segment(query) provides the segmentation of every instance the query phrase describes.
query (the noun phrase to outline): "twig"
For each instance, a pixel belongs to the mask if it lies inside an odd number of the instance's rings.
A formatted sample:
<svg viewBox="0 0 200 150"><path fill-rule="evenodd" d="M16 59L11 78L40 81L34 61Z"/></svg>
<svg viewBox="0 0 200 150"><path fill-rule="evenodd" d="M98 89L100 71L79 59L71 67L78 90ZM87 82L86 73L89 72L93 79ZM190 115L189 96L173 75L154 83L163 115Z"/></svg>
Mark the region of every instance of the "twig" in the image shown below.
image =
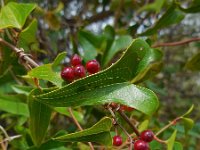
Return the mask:
<svg viewBox="0 0 200 150"><path fill-rule="evenodd" d="M69 107L68 110L70 114L70 115L72 118L74 122L81 132L83 129L75 117L72 111L71 107ZM89 145L91 150L94 150L94 148L91 142L88 142Z"/></svg>
<svg viewBox="0 0 200 150"><path fill-rule="evenodd" d="M198 37L194 38L193 38L185 40L175 42L163 43L154 44L152 47L154 48L168 46L175 46L187 44L191 42L200 41L200 38Z"/></svg>
<svg viewBox="0 0 200 150"><path fill-rule="evenodd" d="M118 109L117 111L124 120L130 125L137 136L140 136L140 134L138 130L137 129L133 123L132 125L132 122L130 120L122 110Z"/></svg>
<svg viewBox="0 0 200 150"><path fill-rule="evenodd" d="M123 126L117 122L117 119L114 113L110 107L108 107L108 109L113 117L118 126L122 129L124 133L128 136L130 144L129 150L132 150L132 138L129 133L125 130Z"/></svg>
<svg viewBox="0 0 200 150"><path fill-rule="evenodd" d="M4 40L5 39L0 38L0 43L7 46L13 50L16 54L18 54L19 59L22 61L24 60L33 67L38 67L39 65L26 54L25 54L23 50L18 48ZM23 65L25 65L24 63Z"/></svg>
<svg viewBox="0 0 200 150"><path fill-rule="evenodd" d="M176 122L180 120L181 118L182 117L177 117L179 118L176 118L168 124L165 126L154 135L157 136L170 127L176 124Z"/></svg>

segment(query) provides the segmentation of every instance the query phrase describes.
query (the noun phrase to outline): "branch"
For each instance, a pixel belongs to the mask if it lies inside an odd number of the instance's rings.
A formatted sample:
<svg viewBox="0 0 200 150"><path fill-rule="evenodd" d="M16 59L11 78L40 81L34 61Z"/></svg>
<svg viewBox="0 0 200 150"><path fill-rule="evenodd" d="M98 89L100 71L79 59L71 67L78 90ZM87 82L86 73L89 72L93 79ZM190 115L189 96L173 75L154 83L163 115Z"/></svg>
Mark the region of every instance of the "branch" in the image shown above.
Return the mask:
<svg viewBox="0 0 200 150"><path fill-rule="evenodd" d="M24 53L23 49L20 49L11 44L4 40L5 39L0 38L0 44L5 45L12 49L18 56L22 63L22 64L28 68L31 66L32 67L38 67L39 65L26 54ZM25 63L23 62L25 59ZM26 64L27 63L29 64Z"/></svg>
<svg viewBox="0 0 200 150"><path fill-rule="evenodd" d="M187 44L191 42L200 41L200 37L195 37L197 38L193 38L185 40L175 42L163 43L154 44L152 47L155 48L160 47L171 46L175 46Z"/></svg>
<svg viewBox="0 0 200 150"><path fill-rule="evenodd" d="M72 111L71 107L69 107L68 110L70 114L70 115L72 118L72 119L80 131L84 130L83 129L75 117ZM89 145L91 150L94 150L94 148L91 142L88 142Z"/></svg>

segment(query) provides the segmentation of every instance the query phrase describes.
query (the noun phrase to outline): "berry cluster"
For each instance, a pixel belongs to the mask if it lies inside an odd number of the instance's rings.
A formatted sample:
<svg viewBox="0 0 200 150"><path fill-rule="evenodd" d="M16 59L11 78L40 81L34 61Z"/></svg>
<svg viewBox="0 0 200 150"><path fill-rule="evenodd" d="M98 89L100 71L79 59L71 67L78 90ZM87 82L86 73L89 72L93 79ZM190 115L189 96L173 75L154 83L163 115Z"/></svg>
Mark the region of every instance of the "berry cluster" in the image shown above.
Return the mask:
<svg viewBox="0 0 200 150"><path fill-rule="evenodd" d="M148 143L152 141L154 138L154 133L150 130L144 130L140 135L140 139L134 142L134 150L147 150L151 149L149 148L149 144Z"/></svg>
<svg viewBox="0 0 200 150"><path fill-rule="evenodd" d="M82 60L80 56L76 54L72 56L70 61L71 65L71 67L64 67L62 71L61 70L61 75L62 79L64 79L66 81L71 82L75 80L76 79L81 78L86 76L87 72L89 73L87 74L93 74L99 71L100 69L100 65L98 61L96 60L91 60L86 63L86 67L85 68L82 64Z"/></svg>
<svg viewBox="0 0 200 150"><path fill-rule="evenodd" d="M148 143L152 141L154 138L154 133L150 130L144 130L140 135L139 139L134 142L134 150L147 150L151 149L149 148L149 144ZM114 146L118 146L122 145L123 141L122 142L122 137L119 135L117 135L113 137L113 144Z"/></svg>

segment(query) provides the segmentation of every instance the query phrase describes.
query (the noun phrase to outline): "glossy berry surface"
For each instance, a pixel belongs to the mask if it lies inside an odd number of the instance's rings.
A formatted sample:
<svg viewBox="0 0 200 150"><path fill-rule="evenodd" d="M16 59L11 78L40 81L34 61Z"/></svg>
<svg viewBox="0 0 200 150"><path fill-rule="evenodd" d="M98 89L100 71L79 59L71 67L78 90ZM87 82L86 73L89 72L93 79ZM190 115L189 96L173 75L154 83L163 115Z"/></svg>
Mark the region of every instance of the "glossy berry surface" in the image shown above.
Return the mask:
<svg viewBox="0 0 200 150"><path fill-rule="evenodd" d="M84 66L80 65L76 65L74 68L74 73L77 78L81 78L86 76L86 72Z"/></svg>
<svg viewBox="0 0 200 150"><path fill-rule="evenodd" d="M148 143L144 142L146 141L141 140L137 140L134 144L134 150L149 150L149 146Z"/></svg>
<svg viewBox="0 0 200 150"><path fill-rule="evenodd" d="M72 56L71 59L71 64L72 66L81 65L82 61L81 57L78 55L76 54Z"/></svg>
<svg viewBox="0 0 200 150"><path fill-rule="evenodd" d="M74 69L70 67L66 67L62 69L64 70L61 71L61 75L62 79L66 80L64 81L69 81L69 82L73 81L75 77L74 70Z"/></svg>
<svg viewBox="0 0 200 150"><path fill-rule="evenodd" d="M150 130L145 130L141 133L140 138L140 139L146 142L151 142L154 138L154 133Z"/></svg>
<svg viewBox="0 0 200 150"><path fill-rule="evenodd" d="M113 145L116 146L120 146L123 142L122 137L118 135L117 135L113 137Z"/></svg>
<svg viewBox="0 0 200 150"><path fill-rule="evenodd" d="M86 68L89 73L93 74L99 71L100 69L100 65L98 61L96 60L91 60L86 63Z"/></svg>

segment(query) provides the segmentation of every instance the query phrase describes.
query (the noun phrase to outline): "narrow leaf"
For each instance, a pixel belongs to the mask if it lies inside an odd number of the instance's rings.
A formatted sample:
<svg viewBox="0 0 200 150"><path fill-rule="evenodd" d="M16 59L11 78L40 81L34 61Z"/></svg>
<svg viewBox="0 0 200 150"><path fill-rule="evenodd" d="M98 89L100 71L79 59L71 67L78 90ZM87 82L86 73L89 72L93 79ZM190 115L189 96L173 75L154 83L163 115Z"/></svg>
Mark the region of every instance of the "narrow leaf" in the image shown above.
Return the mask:
<svg viewBox="0 0 200 150"><path fill-rule="evenodd" d="M24 25L27 18L31 12L35 9L36 5L37 4L30 4L32 3L25 4L21 3L9 2L6 6L2 7L0 14L0 29L7 28L16 28L21 29Z"/></svg>
<svg viewBox="0 0 200 150"><path fill-rule="evenodd" d="M90 128L78 132L65 135L53 138L55 140L61 141L64 142L96 142L102 144L107 145L107 146L112 144L112 141L111 136L109 132L111 127L112 127L112 119L107 117L106 117L102 119L97 123Z"/></svg>
<svg viewBox="0 0 200 150"><path fill-rule="evenodd" d="M194 109L194 105L192 105L186 113L181 116L182 117L188 116L193 110Z"/></svg>
<svg viewBox="0 0 200 150"><path fill-rule="evenodd" d="M166 142L167 142L167 150L173 150L175 140L177 131L176 129L171 136Z"/></svg>
<svg viewBox="0 0 200 150"><path fill-rule="evenodd" d="M30 94L28 98L28 102L30 114L30 120L29 125L31 136L33 141L36 146L40 146L43 141L44 137L45 137L48 126L50 121L51 113L52 110L46 105L45 105L42 103L35 100L32 96L34 94L39 94L41 93L40 90L36 89L34 90L33 90L31 94Z"/></svg>

